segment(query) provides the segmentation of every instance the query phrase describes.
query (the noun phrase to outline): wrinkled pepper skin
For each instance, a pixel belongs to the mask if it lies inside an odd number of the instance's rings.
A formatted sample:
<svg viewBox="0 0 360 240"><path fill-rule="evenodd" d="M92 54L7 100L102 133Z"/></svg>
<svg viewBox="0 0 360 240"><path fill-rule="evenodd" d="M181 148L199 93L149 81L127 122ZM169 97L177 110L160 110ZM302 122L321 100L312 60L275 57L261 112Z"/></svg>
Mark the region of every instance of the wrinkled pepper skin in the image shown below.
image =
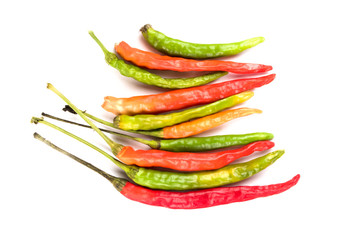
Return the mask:
<svg viewBox="0 0 360 240"><path fill-rule="evenodd" d="M268 84L274 80L276 75L271 73L270 75L254 78L239 79L213 84L183 89L168 91L163 93L157 94L138 96L127 98L118 98L110 96L105 97L102 107L107 111L116 114L114 115L124 114L129 115L154 113L158 113L182 109L188 107L209 103L246 91Z"/></svg>
<svg viewBox="0 0 360 240"><path fill-rule="evenodd" d="M215 170L195 172L168 172L145 168L138 168L135 170L134 166L128 166L133 168L128 170L124 169L129 177L136 183L142 186L154 189L171 190L190 190L208 188L216 187L241 181L263 170L272 164L284 154L284 150L277 150L266 155L244 163L234 164Z"/></svg>
<svg viewBox="0 0 360 240"><path fill-rule="evenodd" d="M162 128L180 123L185 122L189 120L202 117L216 113L228 108L230 108L247 100L251 98L255 93L248 91L235 95L234 95L200 107L188 109L183 111L168 114L156 115L136 115L132 116L126 115L119 115L114 118L114 126L123 130L150 130Z"/></svg>
<svg viewBox="0 0 360 240"><path fill-rule="evenodd" d="M175 139L184 138L198 134L221 125L227 122L235 119L241 117L247 116L256 113L262 113L262 111L258 109L248 108L240 108L227 110L210 115L200 118L195 119L190 121L159 129L151 130L129 130L129 132L151 136L166 139ZM117 127L113 125L114 128L118 128Z"/></svg>
<svg viewBox="0 0 360 240"><path fill-rule="evenodd" d="M221 57L235 55L247 49L255 46L261 43L265 40L263 37L257 37L238 42L233 43L221 44L203 44L186 42L176 39L171 38L158 31L154 30L151 25L147 24L140 29L145 40L153 47L159 51L171 56L177 56L187 58L201 59Z"/></svg>
<svg viewBox="0 0 360 240"><path fill-rule="evenodd" d="M53 144L35 132L34 137L56 150L62 153L104 177L123 195L127 198L131 200L150 205L176 209L191 209L209 207L236 202L246 201L260 197L264 197L283 192L295 185L298 181L301 175L297 175L292 179L283 183L275 184L264 186L246 186L224 187L195 191L181 192L154 190L142 187L134 184L125 179L113 176L105 172L93 165L64 150Z"/></svg>
<svg viewBox="0 0 360 240"><path fill-rule="evenodd" d="M270 141L258 141L233 150L225 150L216 152L206 153L176 152L170 152L162 150L135 150L129 146L125 146L116 156L121 162L130 165L135 165L143 167L158 167L167 168L180 171L201 171L218 169L225 166L234 161L246 156L248 156L257 151L264 151L273 147L274 143Z"/></svg>
<svg viewBox="0 0 360 240"><path fill-rule="evenodd" d="M167 139L182 138L192 136L203 132L221 125L227 122L237 118L247 116L256 113L262 113L262 111L258 109L246 108L240 108L234 109L227 110L197 119L172 126L163 128L161 137Z"/></svg>
<svg viewBox="0 0 360 240"><path fill-rule="evenodd" d="M232 135L222 135L203 137L191 137L175 139L160 139L157 145L157 148L163 150L177 152L199 152L213 150L228 147L241 145L245 145L257 141L264 141L273 139L273 134L264 132L255 133ZM156 146L156 144L153 145Z"/></svg>
<svg viewBox="0 0 360 240"><path fill-rule="evenodd" d="M212 207L231 203L247 201L262 197L265 197L281 193L295 186L299 180L300 175L296 175L291 179L286 182L275 184L260 186L245 186L223 187L214 188L195 191L181 192L157 190L148 189L128 182L121 188L120 193L130 200L136 201L144 204L174 209L196 209Z"/></svg>
<svg viewBox="0 0 360 240"><path fill-rule="evenodd" d="M144 51L134 48L130 47L127 43L122 41L118 44L115 47L116 52L124 59L131 62L136 65L140 67L145 67L149 69L164 70L169 70L181 72L192 71L221 71L230 72L238 74L248 74L259 73L268 71L272 70L272 66L260 64L248 63L241 63L229 61L211 60L204 60L200 61L192 59L188 59L176 57L172 57L165 55L160 55L155 53Z"/></svg>
<svg viewBox="0 0 360 240"><path fill-rule="evenodd" d="M96 41L103 51L105 55L105 59L108 64L118 70L123 76L130 77L136 80L145 84L170 89L177 89L186 88L190 87L203 85L210 82L215 80L227 74L227 72L218 72L212 73L197 77L189 78L181 78L169 79L163 78L158 75L149 72L144 69L138 67L127 63L116 56L116 54L109 52L104 46L97 38L91 30L89 33L94 40Z"/></svg>

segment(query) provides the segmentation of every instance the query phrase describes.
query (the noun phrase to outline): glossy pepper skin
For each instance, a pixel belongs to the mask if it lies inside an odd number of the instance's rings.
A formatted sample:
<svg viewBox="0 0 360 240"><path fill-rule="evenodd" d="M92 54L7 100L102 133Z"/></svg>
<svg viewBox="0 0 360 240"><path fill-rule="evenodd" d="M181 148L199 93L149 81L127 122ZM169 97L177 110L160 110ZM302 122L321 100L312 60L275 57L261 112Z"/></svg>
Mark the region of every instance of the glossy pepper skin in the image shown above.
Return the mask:
<svg viewBox="0 0 360 240"><path fill-rule="evenodd" d="M234 55L239 53L247 49L255 46L261 43L265 40L263 37L257 37L238 42L233 43L219 44L203 44L186 42L176 39L171 38L158 31L154 30L150 24L147 24L140 29L143 36L148 43L153 47L159 51L171 56L177 56L187 58L201 59L212 58Z"/></svg>
<svg viewBox="0 0 360 240"><path fill-rule="evenodd" d="M170 152L162 150L136 150L129 146L124 146L116 156L120 161L128 165L135 165L143 167L161 167L181 171L200 171L218 169L225 166L234 161L258 151L264 151L273 147L274 143L270 141L260 141L251 143L240 148L209 153L174 152Z"/></svg>
<svg viewBox="0 0 360 240"><path fill-rule="evenodd" d="M147 114L130 116L128 115L119 115L114 118L114 125L120 129L125 130L150 130L162 128L175 125L193 119L202 117L216 113L228 108L232 107L245 101L251 98L255 93L248 91L242 93L231 96L206 105L201 106L196 108L192 108L178 112L171 113L167 114L155 115L151 115Z"/></svg>
<svg viewBox="0 0 360 240"><path fill-rule="evenodd" d="M115 47L116 52L124 59L131 62L136 65L140 67L145 67L149 69L164 70L169 70L181 72L192 71L222 71L235 73L240 74L245 74L260 73L272 70L272 66L260 64L248 63L241 63L229 61L211 60L204 60L200 61L198 60L167 56L145 51L135 48L130 47L126 42L123 41L118 44Z"/></svg>
<svg viewBox="0 0 360 240"><path fill-rule="evenodd" d="M281 183L262 186L245 186L223 187L214 188L195 191L181 192L157 190L148 189L128 182L121 188L120 193L124 195L128 199L150 205L174 209L196 209L212 207L231 203L247 201L262 197L265 197L281 193L295 186L299 180L300 175L296 175L291 179L285 182Z"/></svg>
<svg viewBox="0 0 360 240"><path fill-rule="evenodd" d="M169 172L161 171L145 168L139 168L130 170L127 171L127 175L136 183L142 186L154 189L171 190L190 190L208 188L216 187L238 182L250 177L266 168L272 164L284 154L284 150L277 150L266 155L247 162L231 165L215 170L192 172Z"/></svg>
<svg viewBox="0 0 360 240"><path fill-rule="evenodd" d="M239 79L213 84L189 88L170 91L158 94L138 96L127 98L118 98L109 96L105 97L104 102L102 106L106 111L114 113L116 115L122 114L131 115L146 113L159 113L169 111L182 109L188 107L209 103L246 91L263 86L271 82L275 79L275 74L270 74L270 75L254 78Z"/></svg>
<svg viewBox="0 0 360 240"><path fill-rule="evenodd" d="M128 64L124 61L120 59L113 53L109 52L97 38L91 30L89 33L94 40L96 41L103 51L105 55L105 59L108 64L118 70L123 76L130 77L138 81L148 85L152 85L163 88L174 89L188 88L190 87L203 85L210 82L215 80L227 74L227 72L218 72L212 73L197 77L189 78L185 78L167 79L163 78L158 75L149 72L143 69L133 65Z"/></svg>
<svg viewBox="0 0 360 240"><path fill-rule="evenodd" d="M103 171L91 164L64 150L53 144L36 133L34 133L34 137L56 150L68 156L76 161L98 173L112 183L115 188L123 195L127 198L131 200L150 205L174 209L194 209L210 207L237 202L241 202L250 200L261 197L264 197L280 193L285 191L296 185L301 175L297 175L287 182L276 184L261 186L247 186L221 187L196 191L180 192L157 190L148 189L134 184L124 179L113 176Z"/></svg>

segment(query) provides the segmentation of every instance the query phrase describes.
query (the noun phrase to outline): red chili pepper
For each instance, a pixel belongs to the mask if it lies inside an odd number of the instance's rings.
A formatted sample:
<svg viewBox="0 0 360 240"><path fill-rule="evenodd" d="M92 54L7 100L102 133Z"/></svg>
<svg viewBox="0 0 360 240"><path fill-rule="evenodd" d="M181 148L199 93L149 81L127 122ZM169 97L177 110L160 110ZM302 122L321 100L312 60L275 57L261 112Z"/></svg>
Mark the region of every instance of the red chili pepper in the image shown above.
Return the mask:
<svg viewBox="0 0 360 240"><path fill-rule="evenodd" d="M128 146L123 147L116 157L124 163L128 165L135 165L145 167L156 167L160 166L181 171L198 171L218 169L242 157L247 156L257 151L262 151L267 150L273 147L274 143L270 141L257 141L259 142L254 142L237 149L220 151L211 153L201 153L179 152L169 152L161 150L134 150L132 147Z"/></svg>
<svg viewBox="0 0 360 240"><path fill-rule="evenodd" d="M226 204L251 200L261 197L265 197L281 193L296 185L301 175L298 174L290 180L283 183L261 186L246 186L222 187L195 191L183 192L173 192L158 190L153 190L146 188L127 182L120 192L127 198L139 202L150 205L176 209L194 209L203 208Z"/></svg>
<svg viewBox="0 0 360 240"><path fill-rule="evenodd" d="M134 48L130 47L126 42L123 41L118 44L115 47L116 52L124 59L133 63L138 66L145 67L149 69L166 70L171 70L180 72L193 71L223 71L241 74L245 74L256 73L264 72L272 70L272 66L260 64L248 63L241 63L229 61L211 60L206 60L200 61L192 59L188 59L177 57L173 57L161 55L155 53L144 51Z"/></svg>
<svg viewBox="0 0 360 240"><path fill-rule="evenodd" d="M254 78L240 79L213 84L190 88L170 91L158 94L150 95L138 96L127 98L118 98L109 96L105 97L105 100L102 106L104 109L117 115L122 114L133 115L143 113L158 113L167 111L176 110L196 105L209 103L221 99L225 98L238 93L259 87L269 83L275 79L275 74Z"/></svg>

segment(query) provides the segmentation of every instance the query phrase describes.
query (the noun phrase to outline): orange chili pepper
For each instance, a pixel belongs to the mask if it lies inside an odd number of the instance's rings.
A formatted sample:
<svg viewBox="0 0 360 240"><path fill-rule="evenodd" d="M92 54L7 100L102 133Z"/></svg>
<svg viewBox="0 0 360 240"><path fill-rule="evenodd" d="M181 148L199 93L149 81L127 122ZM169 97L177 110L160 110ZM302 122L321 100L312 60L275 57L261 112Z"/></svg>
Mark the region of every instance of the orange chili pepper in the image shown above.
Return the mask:
<svg viewBox="0 0 360 240"><path fill-rule="evenodd" d="M160 137L167 138L182 138L198 134L205 131L223 124L233 119L249 115L255 113L261 113L262 111L258 109L244 108L240 108L234 109L224 111L204 117L191 121L182 123L180 124L163 128L163 135Z"/></svg>
<svg viewBox="0 0 360 240"><path fill-rule="evenodd" d="M268 71L272 70L272 66L260 64L248 63L241 63L229 61L211 60L203 60L201 61L192 59L188 59L177 57L173 57L140 50L140 49L130 47L126 42L123 41L118 44L115 47L116 52L124 59L133 63L138 66L145 67L149 69L165 70L169 70L181 72L192 71L223 71L241 74L259 73Z"/></svg>
<svg viewBox="0 0 360 240"><path fill-rule="evenodd" d="M131 97L129 98L118 98L109 96L105 97L105 100L102 106L105 110L113 113L117 115L122 114L133 115L143 113L157 113L181 109L188 107L212 102L249 90L262 86L271 82L275 79L275 74L270 74L270 75L254 78L238 79L219 83L184 89L175 90L157 94Z"/></svg>

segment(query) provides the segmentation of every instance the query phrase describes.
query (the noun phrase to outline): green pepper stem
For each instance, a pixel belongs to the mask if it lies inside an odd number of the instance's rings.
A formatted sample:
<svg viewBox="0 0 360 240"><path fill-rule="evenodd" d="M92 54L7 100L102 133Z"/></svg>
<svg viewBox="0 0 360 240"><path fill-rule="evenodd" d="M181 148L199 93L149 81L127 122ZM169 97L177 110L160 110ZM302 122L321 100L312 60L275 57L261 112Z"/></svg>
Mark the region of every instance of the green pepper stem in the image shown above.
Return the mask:
<svg viewBox="0 0 360 240"><path fill-rule="evenodd" d="M111 160L113 162L118 166L124 170L126 169L127 171L128 167L128 166L123 163L122 163L103 150L94 145L87 141L65 130L51 123L46 121L42 118L33 117L31 120L31 122L37 124L37 123L41 123L48 126L53 128L75 139L92 148Z"/></svg>
<svg viewBox="0 0 360 240"><path fill-rule="evenodd" d="M96 172L105 178L109 181L114 184L114 186L120 190L121 192L122 187L124 187L127 181L126 179L119 178L109 174L100 169L86 161L72 154L57 146L37 133L35 131L34 136L34 138L46 144L56 150L62 153L76 161L90 169Z"/></svg>
<svg viewBox="0 0 360 240"><path fill-rule="evenodd" d="M159 129L155 130L122 130L128 132L139 134L155 137L161 138L162 136L162 129ZM113 123L103 120L94 116L84 111L81 112L89 118L104 125L117 129L118 129ZM73 110L72 110L70 106L66 105L63 109L63 110L74 114L78 114Z"/></svg>
<svg viewBox="0 0 360 240"><path fill-rule="evenodd" d="M108 137L91 121L83 114L81 110L80 110L73 104L60 92L50 83L48 83L47 86L47 88L54 92L56 94L63 100L79 115L100 135L107 143L110 147L112 151L116 156L123 147L123 145L116 143L113 141Z"/></svg>
<svg viewBox="0 0 360 240"><path fill-rule="evenodd" d="M109 64L110 64L115 60L119 60L115 54L110 52L111 51L108 51L105 47L95 35L93 31L89 31L89 34L95 41L100 47L104 53L106 62Z"/></svg>
<svg viewBox="0 0 360 240"><path fill-rule="evenodd" d="M95 41L100 47L103 51L105 55L110 53L101 42L96 36L93 31L89 30L91 31L88 31L89 34Z"/></svg>
<svg viewBox="0 0 360 240"><path fill-rule="evenodd" d="M158 148L160 144L160 142L155 140L148 140L136 137L131 136L117 132L105 129L99 128L102 132L104 132L116 135L130 139L144 144L149 146L152 148ZM91 129L91 126L87 125L81 124L67 120L56 117L45 113L42 113L42 116L50 118L55 120L60 121L71 124Z"/></svg>

